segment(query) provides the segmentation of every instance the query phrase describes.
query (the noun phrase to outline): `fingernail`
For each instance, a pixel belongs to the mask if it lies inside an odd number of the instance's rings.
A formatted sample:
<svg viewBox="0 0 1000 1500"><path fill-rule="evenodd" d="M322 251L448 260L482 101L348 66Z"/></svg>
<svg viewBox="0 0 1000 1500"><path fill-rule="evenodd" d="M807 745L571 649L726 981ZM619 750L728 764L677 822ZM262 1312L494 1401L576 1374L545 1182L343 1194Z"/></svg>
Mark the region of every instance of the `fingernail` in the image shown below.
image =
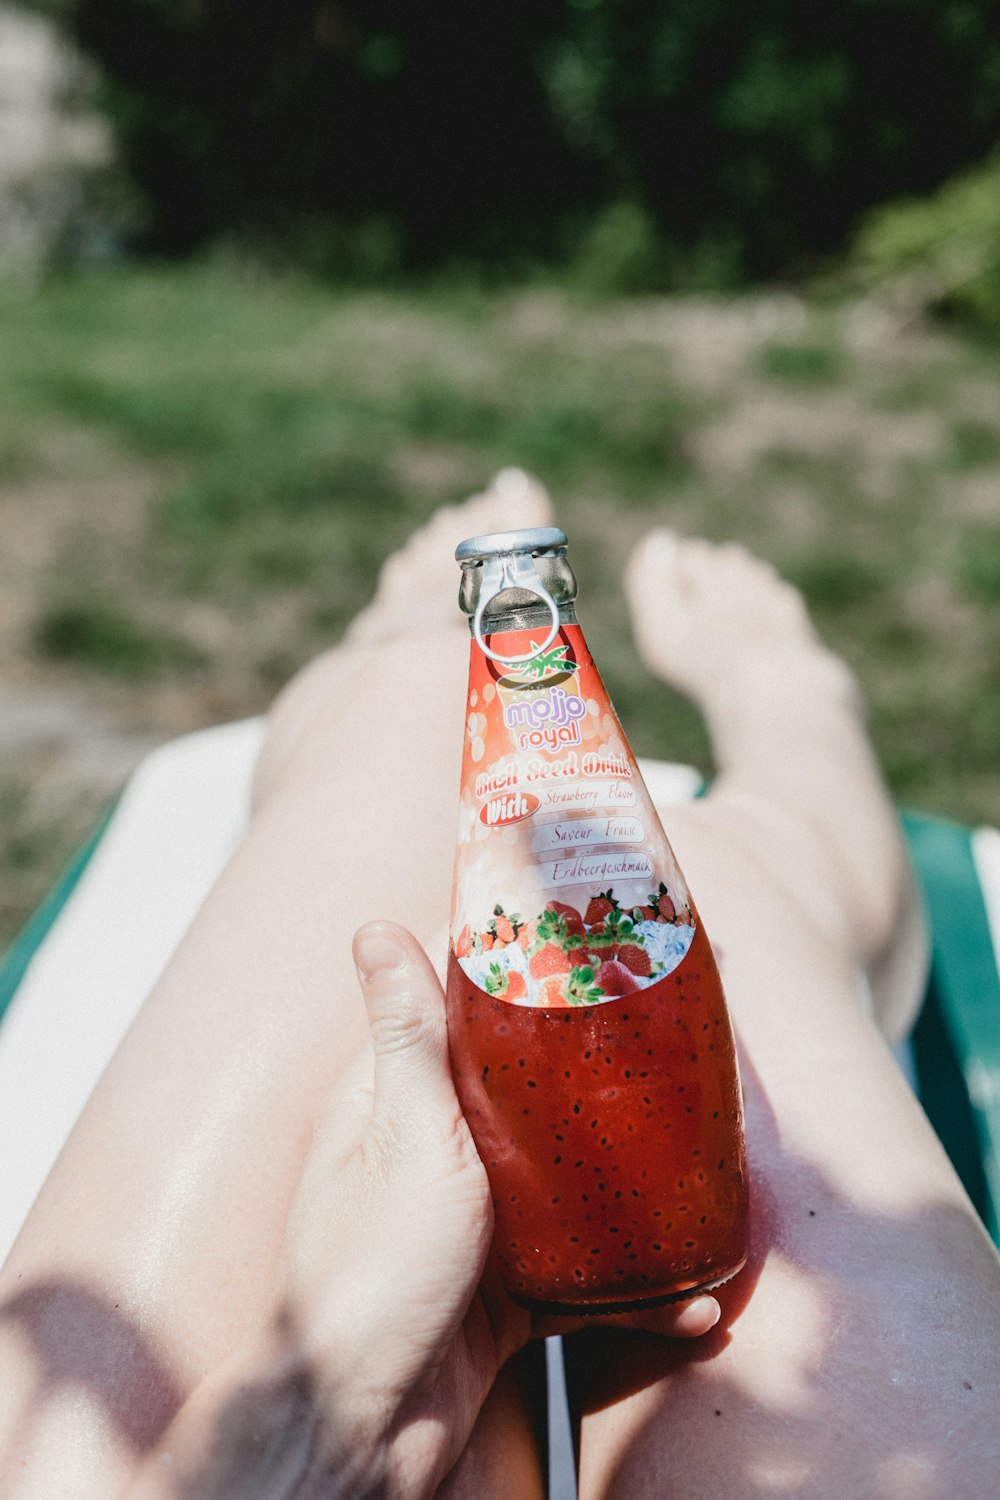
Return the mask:
<svg viewBox="0 0 1000 1500"><path fill-rule="evenodd" d="M715 1298L708 1295L704 1295L694 1299L687 1305L695 1321L702 1325L702 1334L715 1327L721 1317L721 1308Z"/></svg>
<svg viewBox="0 0 1000 1500"><path fill-rule="evenodd" d="M366 980L371 979L376 973L403 970L407 963L407 952L397 930L391 926L378 923L370 923L356 933L354 941L354 959L361 977Z"/></svg>

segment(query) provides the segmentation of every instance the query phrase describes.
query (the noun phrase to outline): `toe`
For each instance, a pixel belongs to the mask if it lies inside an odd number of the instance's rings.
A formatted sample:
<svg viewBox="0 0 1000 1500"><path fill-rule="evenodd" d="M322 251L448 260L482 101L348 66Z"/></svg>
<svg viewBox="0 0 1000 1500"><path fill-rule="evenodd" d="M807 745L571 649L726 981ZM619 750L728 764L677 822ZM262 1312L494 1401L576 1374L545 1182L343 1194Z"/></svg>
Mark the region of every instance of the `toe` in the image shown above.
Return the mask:
<svg viewBox="0 0 1000 1500"><path fill-rule="evenodd" d="M453 556L458 543L472 535L551 524L552 508L548 493L536 478L519 469L505 469L496 475L485 490L461 504L439 508L401 550L391 555L382 566L374 601L353 623L347 638L356 642L379 639L398 628L398 608L405 603L411 619L414 611L447 620L459 619L454 603L459 578Z"/></svg>
<svg viewBox="0 0 1000 1500"><path fill-rule="evenodd" d="M498 472L484 491L449 513L448 522L450 530L454 531L454 546L469 536L501 531L552 525L553 511L550 498L544 487L535 477L520 469L508 468Z"/></svg>
<svg viewBox="0 0 1000 1500"><path fill-rule="evenodd" d="M637 597L640 601L672 575L679 553L679 540L676 533L666 528L659 528L648 533L638 544L627 561L624 577L625 592L631 600Z"/></svg>
<svg viewBox="0 0 1000 1500"><path fill-rule="evenodd" d="M688 538L679 543L675 565L675 574L678 585L687 597L703 595L717 586L720 563L720 550L710 543L698 538Z"/></svg>

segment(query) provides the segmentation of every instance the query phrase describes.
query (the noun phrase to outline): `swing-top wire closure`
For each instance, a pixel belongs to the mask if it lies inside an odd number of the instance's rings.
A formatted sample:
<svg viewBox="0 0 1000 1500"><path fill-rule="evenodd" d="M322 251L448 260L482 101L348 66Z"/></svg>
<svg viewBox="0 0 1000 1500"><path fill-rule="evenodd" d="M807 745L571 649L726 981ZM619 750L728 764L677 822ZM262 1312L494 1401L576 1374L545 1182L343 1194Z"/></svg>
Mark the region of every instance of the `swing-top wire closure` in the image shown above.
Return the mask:
<svg viewBox="0 0 1000 1500"><path fill-rule="evenodd" d="M480 595L473 621L473 633L478 646L488 658L505 665L522 663L532 660L547 650L557 635L560 626L559 607L539 576L530 553L522 551L489 554L484 558ZM551 616L551 626L543 642L524 653L509 655L499 653L486 644L482 629L482 621L485 610L498 594L511 589L518 589L535 595L547 608Z"/></svg>

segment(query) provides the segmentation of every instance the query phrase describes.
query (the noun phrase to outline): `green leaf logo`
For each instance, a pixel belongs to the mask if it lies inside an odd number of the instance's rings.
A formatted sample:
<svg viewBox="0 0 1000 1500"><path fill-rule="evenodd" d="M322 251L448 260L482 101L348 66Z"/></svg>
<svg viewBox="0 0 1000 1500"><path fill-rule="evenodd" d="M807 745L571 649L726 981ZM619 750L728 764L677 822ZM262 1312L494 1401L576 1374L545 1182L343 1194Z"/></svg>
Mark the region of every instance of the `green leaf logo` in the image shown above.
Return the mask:
<svg viewBox="0 0 1000 1500"><path fill-rule="evenodd" d="M542 652L523 664L521 671L522 676L533 679L539 679L558 673L576 671L577 663L568 655L569 645L564 643ZM533 651L538 649L535 642L531 641L530 646Z"/></svg>

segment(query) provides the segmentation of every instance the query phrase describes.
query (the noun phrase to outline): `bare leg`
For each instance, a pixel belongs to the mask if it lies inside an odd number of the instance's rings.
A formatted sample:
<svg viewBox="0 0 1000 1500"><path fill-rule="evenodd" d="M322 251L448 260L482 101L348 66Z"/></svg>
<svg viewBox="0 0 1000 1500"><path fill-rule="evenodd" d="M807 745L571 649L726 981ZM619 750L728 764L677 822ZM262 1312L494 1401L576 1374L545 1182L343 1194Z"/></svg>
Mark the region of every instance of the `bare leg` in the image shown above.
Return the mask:
<svg viewBox="0 0 1000 1500"><path fill-rule="evenodd" d="M788 854L785 885L828 935L856 954L870 977L878 1025L893 1043L910 1031L926 980L927 945L921 909L895 814L867 736L859 690L845 663L822 645L812 626L799 593L768 566L736 546L716 548L698 540L681 543L669 532L651 534L632 560L628 582L638 643L651 671L694 699L706 717L719 773L718 790L741 795L748 814L756 804L767 827L769 851Z"/></svg>
<svg viewBox="0 0 1000 1500"><path fill-rule="evenodd" d="M72 1494L75 1500L109 1500L197 1382L235 1346L267 1298L287 1211L317 1119L340 1089L348 1132L357 1103L351 1081L364 1075L368 1041L364 1010L351 979L350 938L360 922L387 914L405 924L434 952L445 948L468 646L455 595L454 544L466 534L547 522L547 504L536 488L507 479L503 491L438 517L390 569L353 643L320 659L288 692L274 715L249 832L126 1039L61 1156L0 1278L0 1489L13 1500ZM492 1404L508 1461L527 1500L540 1486L536 1449L517 1396L501 1388ZM473 1445L495 1477L500 1446L488 1416ZM495 1492L488 1478L477 1486L467 1473L468 1492L485 1497Z"/></svg>
<svg viewBox="0 0 1000 1500"><path fill-rule="evenodd" d="M582 1417L581 1495L591 1497L706 1496L924 1500L994 1493L1000 1476L994 1409L1000 1374L1000 1273L996 1256L918 1106L899 1075L873 1018L858 1002L857 970L910 943L886 1025L894 1032L905 1020L922 962L899 836L864 734L850 678L814 637L797 596L745 553L659 539L639 550L628 579L641 643L654 670L691 693L706 714L722 769L715 791L703 803L671 812L666 823L709 930L722 950L724 977L740 1039L747 1099L752 1195L752 1264L730 1287L722 1325L690 1354L640 1338L602 1337L579 1343L568 1360Z"/></svg>

